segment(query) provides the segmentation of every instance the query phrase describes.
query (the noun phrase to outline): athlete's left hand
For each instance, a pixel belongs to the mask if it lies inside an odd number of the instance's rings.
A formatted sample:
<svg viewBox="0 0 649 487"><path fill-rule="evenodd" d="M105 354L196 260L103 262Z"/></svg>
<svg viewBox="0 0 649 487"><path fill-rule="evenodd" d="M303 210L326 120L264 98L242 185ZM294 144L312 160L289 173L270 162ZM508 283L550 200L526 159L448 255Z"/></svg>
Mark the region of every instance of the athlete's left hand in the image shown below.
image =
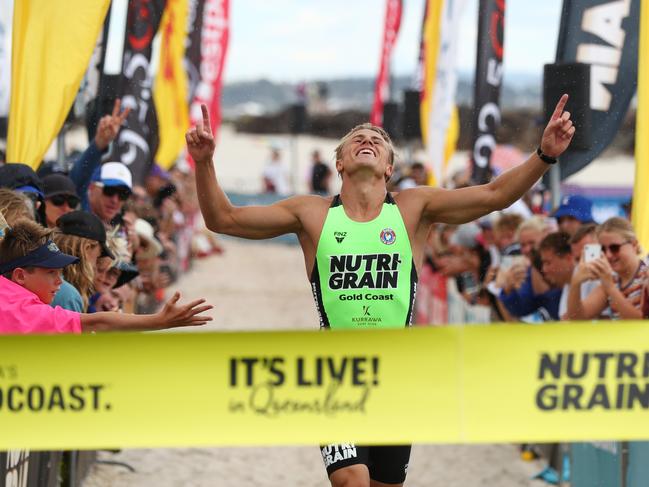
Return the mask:
<svg viewBox="0 0 649 487"><path fill-rule="evenodd" d="M556 106L551 118L546 127L543 133L541 144L541 149L544 154L553 157L559 157L568 147L572 139L575 132L575 128L570 118L570 113L566 111L564 113L564 108L568 100L568 95L564 94L560 99Z"/></svg>

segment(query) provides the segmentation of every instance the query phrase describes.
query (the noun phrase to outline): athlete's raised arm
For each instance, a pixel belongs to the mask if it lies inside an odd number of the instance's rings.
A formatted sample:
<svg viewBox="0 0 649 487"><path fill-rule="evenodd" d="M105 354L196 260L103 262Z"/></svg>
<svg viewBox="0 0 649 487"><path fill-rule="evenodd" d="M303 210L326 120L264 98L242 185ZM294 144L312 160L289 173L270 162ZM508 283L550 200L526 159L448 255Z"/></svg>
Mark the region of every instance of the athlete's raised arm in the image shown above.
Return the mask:
<svg viewBox="0 0 649 487"><path fill-rule="evenodd" d="M453 190L438 190L431 188L422 188L421 197L425 198L422 216L430 221L449 223L462 223L471 221L493 211L506 208L525 194L551 166L542 160L535 152L526 162L509 170L488 184ZM544 130L540 146L542 153L553 158L558 158L568 147L575 132L569 113L563 111L569 96L564 94L559 101L551 118Z"/></svg>
<svg viewBox="0 0 649 487"><path fill-rule="evenodd" d="M209 114L206 105L202 104L203 121L195 127L190 129L186 134L187 150L194 160L196 165L196 179L197 191L200 207L207 226L211 230L215 232L247 238L259 239L268 238L287 233L297 233L301 228L301 224L297 216L297 211L304 197L297 197L289 198L268 206L259 206L237 207L233 206L218 183L213 162L213 156L215 148L215 141L211 129Z"/></svg>

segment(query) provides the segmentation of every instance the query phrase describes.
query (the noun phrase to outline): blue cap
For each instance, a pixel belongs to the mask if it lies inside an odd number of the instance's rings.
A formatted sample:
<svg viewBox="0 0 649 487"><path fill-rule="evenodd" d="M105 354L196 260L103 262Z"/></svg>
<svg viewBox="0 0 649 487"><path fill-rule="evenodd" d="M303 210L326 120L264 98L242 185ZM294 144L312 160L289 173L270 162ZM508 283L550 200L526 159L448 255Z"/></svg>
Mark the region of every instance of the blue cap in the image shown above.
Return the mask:
<svg viewBox="0 0 649 487"><path fill-rule="evenodd" d="M23 185L25 186L20 186L13 189L16 191L28 193L32 193L37 194L40 198L44 199L44 195L42 191L36 187L31 185Z"/></svg>
<svg viewBox="0 0 649 487"><path fill-rule="evenodd" d="M569 216L578 220L582 223L589 223L594 221L592 215L592 201L589 199L579 195L571 195L563 198L559 207L553 215L557 220L562 217Z"/></svg>
<svg viewBox="0 0 649 487"><path fill-rule="evenodd" d="M78 262L79 258L61 252L57 246L53 241L49 240L46 243L25 255L16 259L0 264L0 274L12 271L17 268L36 267L51 269L57 269L66 267L68 265Z"/></svg>

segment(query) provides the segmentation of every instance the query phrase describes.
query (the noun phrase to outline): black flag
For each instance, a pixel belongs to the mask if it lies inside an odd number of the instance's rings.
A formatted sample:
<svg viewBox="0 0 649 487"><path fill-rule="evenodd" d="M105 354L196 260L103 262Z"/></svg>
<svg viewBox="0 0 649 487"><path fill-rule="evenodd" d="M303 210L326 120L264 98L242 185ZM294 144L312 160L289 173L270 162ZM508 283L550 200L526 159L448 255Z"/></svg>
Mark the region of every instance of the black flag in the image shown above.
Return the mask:
<svg viewBox="0 0 649 487"><path fill-rule="evenodd" d="M499 103L503 69L502 65L503 57L505 20L505 0L480 0L475 88L474 94L472 162L472 183L477 184L487 183L491 178L490 158L496 144L496 131L501 119L501 115Z"/></svg>
<svg viewBox="0 0 649 487"><path fill-rule="evenodd" d="M124 42L121 73L107 74L103 68L99 91L100 107L112 106L112 100L118 97L122 97L122 108L131 107L126 125L111 145L110 151L105 160L121 162L127 165L132 173L134 184L142 184L150 168L159 143L158 134L158 127L152 92L154 76L151 66L152 44L158 29L165 5L165 0L129 0L124 37ZM108 60L104 59L104 68Z"/></svg>
<svg viewBox="0 0 649 487"><path fill-rule="evenodd" d="M556 60L558 64L579 62L590 65L590 98L589 117L591 122L590 147L586 149L569 148L561 157L560 169L562 180L582 169L598 156L612 141L626 114L637 85L640 0L618 0L614 1L592 0L564 0Z"/></svg>
<svg viewBox="0 0 649 487"><path fill-rule="evenodd" d="M200 73L201 59L201 41L203 25L204 4L204 0L189 0L189 7L188 24L185 55L185 65L188 75L189 84L188 89L188 102L191 102L194 98L195 93L201 77Z"/></svg>

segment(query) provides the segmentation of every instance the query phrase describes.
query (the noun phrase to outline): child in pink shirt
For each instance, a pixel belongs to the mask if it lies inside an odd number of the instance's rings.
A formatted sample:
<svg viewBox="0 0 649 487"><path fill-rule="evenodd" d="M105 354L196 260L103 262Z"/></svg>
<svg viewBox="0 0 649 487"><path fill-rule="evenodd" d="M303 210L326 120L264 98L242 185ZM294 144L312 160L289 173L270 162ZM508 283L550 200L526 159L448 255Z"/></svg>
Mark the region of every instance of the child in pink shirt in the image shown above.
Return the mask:
<svg viewBox="0 0 649 487"><path fill-rule="evenodd" d="M53 308L49 306L61 284L61 269L78 261L76 257L62 253L50 238L52 231L26 219L21 219L10 229L6 229L4 238L0 242L0 334L53 333L79 333L83 331L155 330L183 326L196 326L204 324L212 318L199 314L213 308L209 305L202 305L205 300L201 299L182 306L178 305L179 293L175 293L160 312L148 315L138 315L113 312L101 312L89 314L73 312L57 307Z"/></svg>

